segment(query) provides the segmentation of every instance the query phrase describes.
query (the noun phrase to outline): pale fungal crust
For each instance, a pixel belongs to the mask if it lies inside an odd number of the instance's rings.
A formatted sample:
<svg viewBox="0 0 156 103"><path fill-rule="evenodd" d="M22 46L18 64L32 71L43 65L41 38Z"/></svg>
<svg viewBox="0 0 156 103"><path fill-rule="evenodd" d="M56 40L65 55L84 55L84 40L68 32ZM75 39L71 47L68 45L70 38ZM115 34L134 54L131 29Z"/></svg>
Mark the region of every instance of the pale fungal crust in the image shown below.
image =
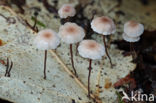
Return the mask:
<svg viewBox="0 0 156 103"><path fill-rule="evenodd" d="M76 11L72 4L66 4L62 5L62 6L58 11L58 15L59 13L60 18L64 18L71 17L75 16L76 12Z"/></svg>
<svg viewBox="0 0 156 103"><path fill-rule="evenodd" d="M44 29L46 30L42 30L39 32L34 40L34 44L37 48L41 50L45 50L56 49L59 44L60 44L60 40L56 32L50 29Z"/></svg>
<svg viewBox="0 0 156 103"><path fill-rule="evenodd" d="M88 99L86 93L87 89L81 88L88 85L87 84L88 69L88 65L88 61L79 56L75 56L76 66L79 75L79 79L75 79L71 78L68 74L63 68L67 70L72 68L70 64L69 55L69 48L67 48L67 44L62 43L61 46L57 50L57 54L51 50L52 56L49 55L48 58L47 68L49 69L47 80L43 80L43 73L42 69L43 65L43 51L37 51L31 46L32 42L35 37L34 33L27 27L22 24L22 18L19 22L19 15L15 16L6 10L0 7L0 12L10 17L11 16L15 18L18 17L16 24L8 25L5 19L0 17L0 22L4 25L0 25L0 36L3 41L7 42L7 44L0 48L0 52L1 59L5 60L9 56L13 61L15 65L14 66L11 73L11 81L16 85L7 87L10 82L3 77L5 72L5 66L0 63L0 82L4 81L2 82L5 84L0 86L0 98L6 99L12 101L16 103L28 103L33 99L33 103L39 102L42 103L71 103L70 99L74 99L76 103L85 103L89 102L94 103L93 101ZM124 57L121 53L123 52L119 50L113 45L111 45L110 52L113 62L116 65L114 69L110 69L109 60L104 58L101 60L102 64L98 65L100 61L93 61L92 65L94 69L92 71L91 81L92 85L91 84L91 89L93 93L98 93L97 97L102 101L98 103L112 103L116 102L116 96L114 87L110 87L109 89L104 89L105 79L110 77L110 82L114 83L118 81L119 79L124 77L132 71L134 70L136 65L132 63L132 57L130 56ZM50 28L55 28L56 30L59 26L59 20L56 19L50 20L53 16L45 16L49 14L42 5L35 1L28 0L27 3L31 4L32 2L34 5L38 4L43 10L42 14L44 19L39 19L44 23ZM30 15L32 11L28 9L25 15L22 16L27 18L29 22L33 20L29 19L34 15ZM28 87L20 84L25 82L35 87L33 89ZM98 42L102 43L101 38L97 36L96 39ZM79 80L84 83L80 87L77 82ZM100 91L96 91L98 87L95 86L98 84L101 86ZM44 93L37 90L39 86L41 90L45 91ZM60 59L62 59L62 63L59 63ZM101 80L96 80L98 76ZM16 80L22 81L20 83ZM15 93L20 95L14 95ZM33 94L30 92L33 91ZM60 98L63 97L63 99Z"/></svg>
<svg viewBox="0 0 156 103"><path fill-rule="evenodd" d="M80 42L78 49L79 53L82 57L94 60L99 59L101 59L103 55L104 57L105 53L105 49L104 46L100 44L93 40L82 40L84 41Z"/></svg>
<svg viewBox="0 0 156 103"><path fill-rule="evenodd" d="M116 29L116 27L113 21L113 20L106 16L101 16L103 17L97 17L92 20L91 24L91 28L96 32L103 35L109 35L115 33Z"/></svg>
<svg viewBox="0 0 156 103"><path fill-rule="evenodd" d="M125 41L130 42L136 42L140 40L140 37L130 37L125 33L123 33L122 36Z"/></svg>
<svg viewBox="0 0 156 103"><path fill-rule="evenodd" d="M138 23L135 21L129 21L125 23L124 26L124 33L125 33L130 37L138 37L142 35L144 31L144 27L143 24Z"/></svg>
<svg viewBox="0 0 156 103"><path fill-rule="evenodd" d="M82 41L85 36L85 33L83 28L79 26L75 23L68 22L66 23L60 27L58 35L61 39L62 41L68 44L71 44L76 43Z"/></svg>

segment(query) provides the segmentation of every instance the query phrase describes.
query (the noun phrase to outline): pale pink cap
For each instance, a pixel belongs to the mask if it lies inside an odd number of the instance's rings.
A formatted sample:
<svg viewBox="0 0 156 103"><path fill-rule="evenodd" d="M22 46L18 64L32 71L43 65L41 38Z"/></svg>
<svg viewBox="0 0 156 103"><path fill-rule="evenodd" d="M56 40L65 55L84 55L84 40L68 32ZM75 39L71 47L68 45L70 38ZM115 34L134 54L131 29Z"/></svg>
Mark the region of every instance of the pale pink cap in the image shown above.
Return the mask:
<svg viewBox="0 0 156 103"><path fill-rule="evenodd" d="M140 36L136 37L130 37L125 33L123 33L122 36L125 41L130 42L136 42L140 40Z"/></svg>
<svg viewBox="0 0 156 103"><path fill-rule="evenodd" d="M82 57L92 59L92 60L101 59L103 55L104 57L105 54L105 50L104 46L100 44L93 40L83 40L80 44L78 48L79 53Z"/></svg>
<svg viewBox="0 0 156 103"><path fill-rule="evenodd" d="M58 13L60 17L60 18L64 18L71 17L75 16L76 12L76 11L72 4L64 4L58 11Z"/></svg>
<svg viewBox="0 0 156 103"><path fill-rule="evenodd" d="M85 36L85 33L83 28L79 26L75 23L68 22L66 23L60 27L59 32L58 34L62 41L68 44L71 44L76 43L82 41Z"/></svg>
<svg viewBox="0 0 156 103"><path fill-rule="evenodd" d="M34 44L38 49L43 50L56 49L59 44L60 44L60 40L59 37L58 37L56 32L50 29L44 29L46 30L42 30L39 32L38 33L35 39L34 40Z"/></svg>
<svg viewBox="0 0 156 103"><path fill-rule="evenodd" d="M107 35L109 35L115 33L116 29L116 27L113 21L113 20L106 16L101 16L103 17L97 17L92 20L91 24L91 28L96 32L100 34Z"/></svg>
<svg viewBox="0 0 156 103"><path fill-rule="evenodd" d="M124 32L130 37L137 37L142 35L144 31L144 27L143 24L138 23L134 21L129 21L125 23L124 26Z"/></svg>

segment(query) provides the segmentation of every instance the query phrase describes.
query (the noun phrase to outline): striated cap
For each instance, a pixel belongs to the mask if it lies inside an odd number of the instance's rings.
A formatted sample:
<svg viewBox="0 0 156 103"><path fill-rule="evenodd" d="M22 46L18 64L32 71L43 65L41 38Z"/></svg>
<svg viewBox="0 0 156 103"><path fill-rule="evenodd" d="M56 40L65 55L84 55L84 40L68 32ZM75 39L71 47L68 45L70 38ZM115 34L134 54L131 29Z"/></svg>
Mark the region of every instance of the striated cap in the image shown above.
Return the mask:
<svg viewBox="0 0 156 103"><path fill-rule="evenodd" d="M105 53L105 49L104 46L100 44L93 40L83 40L80 44L78 48L79 53L82 57L87 58L94 60L97 59L101 59L103 55L104 57Z"/></svg>
<svg viewBox="0 0 156 103"><path fill-rule="evenodd" d="M125 23L124 26L124 32L130 37L137 37L142 35L144 31L144 27L143 24L138 23L134 21L129 21Z"/></svg>
<svg viewBox="0 0 156 103"><path fill-rule="evenodd" d="M103 17L97 17L92 20L91 24L91 28L96 32L100 34L107 35L109 35L115 33L116 29L116 27L113 21L113 20L106 16L101 16Z"/></svg>
<svg viewBox="0 0 156 103"><path fill-rule="evenodd" d="M39 32L34 40L34 44L38 49L43 50L56 49L59 44L60 44L60 40L59 37L58 37L56 32L50 29L44 29L46 30L42 30Z"/></svg>
<svg viewBox="0 0 156 103"><path fill-rule="evenodd" d="M75 16L76 12L76 11L72 4L64 4L58 11L58 13L60 17L60 18L64 18L71 17Z"/></svg>
<svg viewBox="0 0 156 103"><path fill-rule="evenodd" d="M130 37L125 33L123 33L122 36L125 41L130 42L136 42L140 40L140 36L136 37Z"/></svg>
<svg viewBox="0 0 156 103"><path fill-rule="evenodd" d="M66 23L60 27L59 32L58 34L62 41L68 44L71 44L76 43L82 41L85 36L85 33L83 28L79 26L75 23L68 22Z"/></svg>

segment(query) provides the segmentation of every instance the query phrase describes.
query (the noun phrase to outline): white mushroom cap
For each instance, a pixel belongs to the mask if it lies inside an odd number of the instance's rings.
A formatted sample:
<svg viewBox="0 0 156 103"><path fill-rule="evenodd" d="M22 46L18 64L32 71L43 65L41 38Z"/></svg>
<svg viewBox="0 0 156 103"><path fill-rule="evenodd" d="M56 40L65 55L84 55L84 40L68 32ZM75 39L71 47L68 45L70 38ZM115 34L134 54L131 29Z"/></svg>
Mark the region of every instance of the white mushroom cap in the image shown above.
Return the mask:
<svg viewBox="0 0 156 103"><path fill-rule="evenodd" d="M75 16L76 12L76 11L72 4L64 4L58 11L58 13L60 17L60 18L64 18L71 17Z"/></svg>
<svg viewBox="0 0 156 103"><path fill-rule="evenodd" d="M104 46L100 44L93 40L83 40L80 44L78 48L79 53L82 57L87 58L94 60L97 59L101 59L103 55L104 57L105 53L105 49Z"/></svg>
<svg viewBox="0 0 156 103"><path fill-rule="evenodd" d="M50 29L44 29L46 30L42 30L39 32L34 40L34 44L38 49L43 50L56 49L59 44L60 44L60 40L59 37L58 37L56 32Z"/></svg>
<svg viewBox="0 0 156 103"><path fill-rule="evenodd" d="M71 44L76 43L82 41L85 36L85 33L83 28L79 26L75 23L68 22L66 23L60 27L59 32L58 34L62 41L68 44Z"/></svg>
<svg viewBox="0 0 156 103"><path fill-rule="evenodd" d="M103 17L97 17L92 20L91 24L91 28L96 32L100 34L107 35L109 35L115 33L116 29L116 27L113 21L113 20L106 16L101 16Z"/></svg>
<svg viewBox="0 0 156 103"><path fill-rule="evenodd" d="M130 37L136 37L141 36L141 33L142 35L144 31L144 27L143 24L138 23L134 21L129 21L125 23L124 26L124 32Z"/></svg>
<svg viewBox="0 0 156 103"><path fill-rule="evenodd" d="M140 40L140 36L136 37L130 37L125 33L123 33L122 36L125 41L130 42L136 42Z"/></svg>

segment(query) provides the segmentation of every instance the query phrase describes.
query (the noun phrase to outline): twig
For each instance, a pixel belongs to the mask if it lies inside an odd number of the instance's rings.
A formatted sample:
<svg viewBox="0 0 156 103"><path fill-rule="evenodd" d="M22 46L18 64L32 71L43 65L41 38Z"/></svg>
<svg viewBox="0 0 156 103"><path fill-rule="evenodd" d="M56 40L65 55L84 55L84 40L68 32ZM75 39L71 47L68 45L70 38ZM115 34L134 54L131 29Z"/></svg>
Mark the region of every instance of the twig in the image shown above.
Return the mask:
<svg viewBox="0 0 156 103"><path fill-rule="evenodd" d="M103 66L104 60L103 60L100 65L100 68L99 72L97 76L97 82L96 86L97 84L96 92L96 96L99 97L100 91L101 90L100 87L100 79L101 81L100 77L101 79L101 74Z"/></svg>
<svg viewBox="0 0 156 103"><path fill-rule="evenodd" d="M16 20L12 17L7 17L2 14L0 14L0 16L4 18L8 23L15 24L16 22Z"/></svg>
<svg viewBox="0 0 156 103"><path fill-rule="evenodd" d="M11 60L11 65L8 71L8 77L12 76L11 75L10 73L13 66L13 62Z"/></svg>
<svg viewBox="0 0 156 103"><path fill-rule="evenodd" d="M7 62L6 67L5 77L10 77L11 74L10 73L13 66L13 62L11 60L11 65L9 65L10 63L9 62L9 58L7 58Z"/></svg>
<svg viewBox="0 0 156 103"><path fill-rule="evenodd" d="M6 77L8 72L9 66L9 59L7 58L6 70L5 75Z"/></svg>

